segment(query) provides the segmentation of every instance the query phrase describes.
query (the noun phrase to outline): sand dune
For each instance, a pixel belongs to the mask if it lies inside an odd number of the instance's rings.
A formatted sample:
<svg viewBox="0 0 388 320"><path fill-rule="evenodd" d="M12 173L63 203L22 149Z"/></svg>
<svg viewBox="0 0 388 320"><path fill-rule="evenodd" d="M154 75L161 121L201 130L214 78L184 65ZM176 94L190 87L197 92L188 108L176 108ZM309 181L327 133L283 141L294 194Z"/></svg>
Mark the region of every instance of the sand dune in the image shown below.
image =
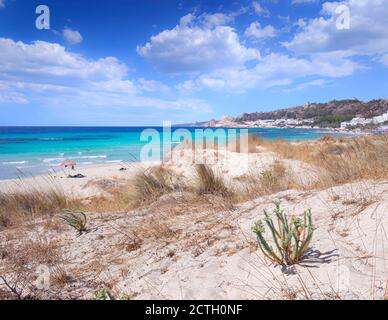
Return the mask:
<svg viewBox="0 0 388 320"><path fill-rule="evenodd" d="M127 212L87 212L88 232L81 235L58 221L56 215L49 218L38 217L26 224L0 231L2 261L0 267L3 273L12 273L9 268L13 260L8 255L29 260L32 266L46 264L50 266L51 284L48 290L35 292L40 298L89 299L101 288L108 288L113 296L118 297L124 293L132 299L382 299L387 292L388 266L387 230L388 226L388 181L358 181L328 188L309 190L307 187L321 174L317 168L297 160L282 159L286 169L305 188L284 190L238 203L229 203L219 195L208 195L200 198L196 195L182 190L171 192L150 203ZM299 215L311 207L313 213L315 232L311 247L300 264L283 268L272 263L259 252L251 227L256 220L263 217L263 210L272 211L277 198L288 213ZM59 175L54 180L70 196L89 198L103 195L118 185L128 183L140 167L133 166L126 171L119 171L121 166L117 165L79 168L88 178L72 180ZM244 174L239 165L240 154L231 153L227 162L221 156L213 167L219 172L231 182L239 180ZM186 181L192 174L188 150L178 150L177 161L168 162L164 165ZM273 152L263 151L250 155L248 167L259 172L267 169L280 157ZM15 191L15 181L0 182L0 191L5 192ZM42 183L42 189L45 179L41 177L26 182ZM213 150L208 150L207 159L216 156ZM41 247L40 255L30 254ZM142 165L150 168L152 164Z"/></svg>

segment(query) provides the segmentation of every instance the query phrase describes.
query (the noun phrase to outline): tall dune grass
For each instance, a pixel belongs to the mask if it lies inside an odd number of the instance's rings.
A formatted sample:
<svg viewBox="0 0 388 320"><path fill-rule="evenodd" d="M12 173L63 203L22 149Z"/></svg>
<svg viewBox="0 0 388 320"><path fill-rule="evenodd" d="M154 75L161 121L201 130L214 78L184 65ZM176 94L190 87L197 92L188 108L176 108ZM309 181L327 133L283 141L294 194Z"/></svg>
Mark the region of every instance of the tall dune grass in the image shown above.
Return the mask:
<svg viewBox="0 0 388 320"><path fill-rule="evenodd" d="M136 175L132 182L130 186L129 194L134 203L148 202L157 198L162 195L172 191L174 188L172 184L172 179L170 171L162 167L156 167L158 168L153 168L139 171Z"/></svg>
<svg viewBox="0 0 388 320"><path fill-rule="evenodd" d="M384 135L378 136L366 136L347 138L324 137L316 141L294 142L288 142L280 140L271 141L267 140L260 141L259 145L277 154L282 158L287 159L293 159L302 161L321 169L322 175L316 187L328 187L340 184L367 179L379 180L388 178L388 136Z"/></svg>
<svg viewBox="0 0 388 320"><path fill-rule="evenodd" d="M30 220L39 216L49 215L51 216L59 212L65 208L74 207L78 201L67 198L64 193L56 189L53 188L45 191L38 190L36 189L23 191L0 193L0 228L15 226L23 220Z"/></svg>
<svg viewBox="0 0 388 320"><path fill-rule="evenodd" d="M204 164L197 164L195 168L196 190L199 195L206 194L212 194L221 195L227 197L231 197L233 194L232 190L227 186L223 178L215 173L213 169L209 166Z"/></svg>

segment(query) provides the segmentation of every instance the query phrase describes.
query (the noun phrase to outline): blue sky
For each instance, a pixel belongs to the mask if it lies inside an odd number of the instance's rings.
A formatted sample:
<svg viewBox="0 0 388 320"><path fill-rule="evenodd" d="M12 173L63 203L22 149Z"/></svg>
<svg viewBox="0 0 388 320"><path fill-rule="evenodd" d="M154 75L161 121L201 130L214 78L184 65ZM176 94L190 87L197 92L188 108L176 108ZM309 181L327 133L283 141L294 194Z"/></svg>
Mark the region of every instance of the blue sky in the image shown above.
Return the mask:
<svg viewBox="0 0 388 320"><path fill-rule="evenodd" d="M334 99L355 98L366 100L377 98L387 98L388 76L388 7L385 0L347 0L341 1L295 0L219 1L172 0L58 1L0 0L0 125L161 125L164 120L180 123L198 121L246 112L270 110L312 102L322 102ZM36 7L42 3L50 8L50 30L39 30L35 27ZM337 21L345 13L349 12L349 28L338 27Z"/></svg>

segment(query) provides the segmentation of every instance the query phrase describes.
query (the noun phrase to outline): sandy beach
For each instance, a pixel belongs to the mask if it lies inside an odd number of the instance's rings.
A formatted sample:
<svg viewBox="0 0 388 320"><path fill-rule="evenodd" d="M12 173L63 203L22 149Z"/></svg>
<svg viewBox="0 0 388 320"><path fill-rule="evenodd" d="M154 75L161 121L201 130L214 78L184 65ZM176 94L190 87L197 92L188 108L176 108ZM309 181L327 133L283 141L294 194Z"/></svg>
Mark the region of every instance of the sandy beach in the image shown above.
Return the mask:
<svg viewBox="0 0 388 320"><path fill-rule="evenodd" d="M46 191L53 187L63 192L66 196L74 198L86 198L107 195L106 189L110 189L124 184L132 179L136 173L161 165L163 161L139 162L128 163L124 162L108 164L82 165L77 165L75 169L58 167L49 169L47 174L31 177L27 176L15 179L0 180L0 192L16 192L34 190ZM210 164L217 173L232 181L249 174L252 170L261 172L269 169L273 162L280 158L275 154L263 149L259 149L257 153L252 153L244 155L235 152L207 150L203 150L199 158L205 163ZM182 145L173 150L171 156L166 156L163 162L163 166L172 170L178 176L190 179L193 171L193 163L196 159L192 150ZM284 166L297 182L304 184L311 183L319 174L318 169L299 161L284 159ZM79 175L85 176L81 178L74 178L68 177Z"/></svg>
<svg viewBox="0 0 388 320"><path fill-rule="evenodd" d="M122 199L140 172L168 172L175 186L179 182L194 183L194 167L191 161L192 149L182 147L174 149L172 159L160 165L155 163L123 165L115 164L79 167L49 176L24 179L23 181L9 180L0 182L0 192L6 194L48 188L48 179L65 193L66 198L78 199L87 206L87 232L81 235L59 221L58 215L40 216L14 226L0 229L1 251L4 256L10 254L21 259L29 252L32 265L43 264L49 266L52 282L50 289L33 293L45 298L92 299L99 290L106 288L116 298L123 294L132 299L383 299L387 291L388 280L386 233L388 226L388 179L364 179L336 185L323 185L325 170L304 161L284 157L265 143L256 147L255 152L249 154L248 171L241 165L245 155L231 151L221 152L211 149L203 150L205 159L211 163L212 170L223 177L226 186L233 186L235 196L225 196L225 193L210 192L203 194L193 193L190 188L171 188L131 209L111 211ZM313 243L300 264L287 267L279 266L267 259L258 248L255 236L251 229L256 220L263 218L264 210L271 212L274 208L273 200L279 200L288 214L300 215L308 209L312 209L315 229ZM12 275L15 261L9 258L1 260L0 269ZM322 142L307 143L331 148L345 146L347 142ZM248 182L256 173L260 183L248 188ZM67 178L67 174L76 172L85 175L82 179ZM270 171L274 178L279 170L284 173L275 181L267 176ZM293 147L301 148L307 145L302 143Z"/></svg>
<svg viewBox="0 0 388 320"><path fill-rule="evenodd" d="M140 170L157 165L157 163L123 163L106 164L84 165L76 166L75 170L68 168L64 169L59 167L54 170L50 169L47 174L30 177L24 177L16 179L12 179L0 180L0 192L16 192L34 190L41 190L45 191L51 188L56 188L66 194L66 196L74 198L85 198L106 195L103 187L111 187L130 180L133 175ZM79 174L83 175L83 178L70 178L69 175L74 176Z"/></svg>

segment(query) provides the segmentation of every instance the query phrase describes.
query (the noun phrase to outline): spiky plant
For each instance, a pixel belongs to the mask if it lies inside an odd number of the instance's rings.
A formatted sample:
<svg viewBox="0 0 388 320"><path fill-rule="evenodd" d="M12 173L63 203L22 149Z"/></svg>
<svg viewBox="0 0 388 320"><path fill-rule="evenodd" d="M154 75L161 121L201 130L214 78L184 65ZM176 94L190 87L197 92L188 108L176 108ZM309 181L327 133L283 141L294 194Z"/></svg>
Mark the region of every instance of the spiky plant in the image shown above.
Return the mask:
<svg viewBox="0 0 388 320"><path fill-rule="evenodd" d="M73 212L73 211L66 209L64 209L62 215L60 215L60 220L61 218L64 222L64 223L72 227L78 231L80 235L81 234L86 231L87 218L86 217L85 213L78 211Z"/></svg>
<svg viewBox="0 0 388 320"><path fill-rule="evenodd" d="M126 293L121 293L119 297L115 297L110 291L108 288L102 288L94 294L92 298L94 300L116 300L118 299L123 301L126 300L131 300L131 295L130 295Z"/></svg>
<svg viewBox="0 0 388 320"><path fill-rule="evenodd" d="M289 219L280 205L280 201L275 201L274 203L276 207L273 212L277 220L277 229L272 219L264 209L265 218L263 220L270 230L276 249L271 246L264 237L265 227L262 220L257 221L253 226L252 230L257 236L258 245L265 256L274 262L283 266L292 265L299 262L306 252L312 239L314 228L312 222L312 217L311 208L303 213L303 220L294 216Z"/></svg>
<svg viewBox="0 0 388 320"><path fill-rule="evenodd" d="M99 291L94 294L93 299L94 300L113 300L113 298L110 293L108 288L101 288Z"/></svg>

